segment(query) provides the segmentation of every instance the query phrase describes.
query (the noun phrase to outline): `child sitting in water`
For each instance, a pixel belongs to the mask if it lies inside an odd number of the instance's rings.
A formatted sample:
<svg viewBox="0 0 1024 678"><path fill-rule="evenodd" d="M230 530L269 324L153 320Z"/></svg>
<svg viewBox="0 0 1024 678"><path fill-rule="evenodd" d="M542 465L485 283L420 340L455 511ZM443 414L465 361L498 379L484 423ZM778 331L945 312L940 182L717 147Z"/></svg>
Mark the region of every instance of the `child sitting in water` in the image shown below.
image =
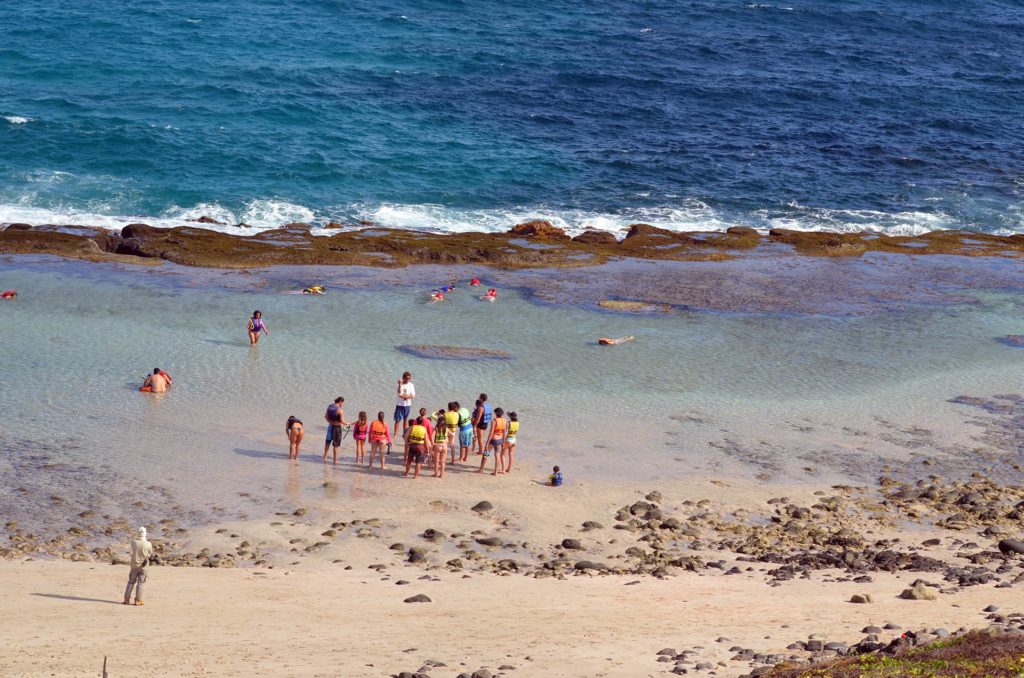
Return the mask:
<svg viewBox="0 0 1024 678"><path fill-rule="evenodd" d="M553 466L553 472L549 478L549 485L555 487L562 486L563 482L563 477L559 466Z"/></svg>

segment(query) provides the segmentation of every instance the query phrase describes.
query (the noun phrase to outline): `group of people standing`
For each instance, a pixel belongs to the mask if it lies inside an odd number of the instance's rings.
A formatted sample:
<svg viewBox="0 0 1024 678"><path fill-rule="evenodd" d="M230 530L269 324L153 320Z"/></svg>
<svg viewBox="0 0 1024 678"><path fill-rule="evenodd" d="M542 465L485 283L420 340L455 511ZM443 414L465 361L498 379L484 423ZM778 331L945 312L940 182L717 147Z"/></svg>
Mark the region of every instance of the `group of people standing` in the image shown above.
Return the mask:
<svg viewBox="0 0 1024 678"><path fill-rule="evenodd" d="M381 469L385 469L385 458L390 452L396 438L402 441L404 454L405 476L419 477L423 464L431 462L434 477L443 478L449 456L452 464L469 461L470 451L474 449L481 458L478 472L483 473L490 458L494 459L493 475L508 473L512 469L519 428L518 414L491 407L486 394L481 393L472 410L455 400L432 412L420 407L417 416L411 415L416 392L408 371L397 382L393 427L390 431L383 410L371 421L365 411L361 411L354 422L346 422L343 408L345 399L339 396L327 407L324 418L328 425L323 456L325 464L333 447L333 463L337 465L339 448L344 437L350 432L355 442L355 461L373 466L377 458ZM285 424L289 442L289 459L298 459L304 434L303 422L291 415ZM366 460L366 442L370 444L369 461ZM401 438L398 432L401 424Z"/></svg>

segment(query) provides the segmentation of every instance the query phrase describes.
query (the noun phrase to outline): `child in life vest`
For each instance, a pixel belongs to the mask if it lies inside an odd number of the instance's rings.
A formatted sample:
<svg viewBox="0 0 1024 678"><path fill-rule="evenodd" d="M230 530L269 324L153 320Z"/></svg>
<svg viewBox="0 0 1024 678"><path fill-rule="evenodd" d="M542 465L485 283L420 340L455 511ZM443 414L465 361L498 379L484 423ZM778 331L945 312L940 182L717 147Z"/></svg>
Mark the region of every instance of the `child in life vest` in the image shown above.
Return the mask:
<svg viewBox="0 0 1024 678"><path fill-rule="evenodd" d="M386 444L389 448L391 444L391 435L387 425L384 420L384 412L378 412L377 419L368 426L368 437L371 447L369 463L368 465L372 467L375 455L379 454L380 460L380 468L384 470L385 448Z"/></svg>
<svg viewBox="0 0 1024 678"><path fill-rule="evenodd" d="M553 466L553 473L549 477L549 485L554 487L558 487L563 485L564 479L559 466Z"/></svg>

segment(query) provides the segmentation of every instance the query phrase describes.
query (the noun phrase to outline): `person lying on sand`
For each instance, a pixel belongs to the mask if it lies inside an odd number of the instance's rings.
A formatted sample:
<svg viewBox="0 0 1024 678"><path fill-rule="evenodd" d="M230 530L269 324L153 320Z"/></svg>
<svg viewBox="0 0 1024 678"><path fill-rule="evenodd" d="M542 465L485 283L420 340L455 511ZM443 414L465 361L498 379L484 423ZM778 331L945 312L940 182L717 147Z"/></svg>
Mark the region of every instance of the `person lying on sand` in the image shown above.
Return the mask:
<svg viewBox="0 0 1024 678"><path fill-rule="evenodd" d="M612 338L602 337L597 340L600 345L616 345L631 341L635 338L631 335L626 336L614 339Z"/></svg>

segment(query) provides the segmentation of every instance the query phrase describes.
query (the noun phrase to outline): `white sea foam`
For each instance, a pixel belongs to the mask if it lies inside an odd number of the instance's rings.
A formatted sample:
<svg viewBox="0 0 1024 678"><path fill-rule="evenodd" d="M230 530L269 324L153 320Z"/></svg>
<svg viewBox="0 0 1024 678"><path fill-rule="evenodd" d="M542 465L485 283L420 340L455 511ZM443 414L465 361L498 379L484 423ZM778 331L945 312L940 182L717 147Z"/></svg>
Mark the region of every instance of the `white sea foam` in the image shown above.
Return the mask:
<svg viewBox="0 0 1024 678"><path fill-rule="evenodd" d="M315 235L329 235L337 231L322 228L327 222L336 221L354 229L369 226L442 233L505 232L517 223L544 219L574 236L588 229L610 232L622 238L632 223L645 223L674 231L721 231L731 226L750 226L763 232L776 227L804 231L875 232L897 235L918 235L930 231L970 227L963 220L940 211L887 212L872 210L842 210L803 206L793 203L781 208L738 213L725 212L696 199L684 199L671 206L633 209L616 213L581 210L552 209L542 206L501 209L459 209L433 204L365 203L343 204L320 211L280 199L252 199L236 209L214 203L170 207L157 215L123 214L113 205L99 202L76 208L36 206L36 192L28 192L10 203L0 203L0 224L13 223L87 225L116 230L130 223L145 223L160 227L191 225L204 215L224 224L201 224L205 228L249 236L293 222L311 223ZM1024 210L1012 208L999 214L1000 233L1024 233ZM30 181L42 184L60 183L74 177L65 173L49 172L31 176ZM250 226L244 229L234 227L239 221Z"/></svg>
<svg viewBox="0 0 1024 678"><path fill-rule="evenodd" d="M32 118L25 117L21 116L2 116L6 121L13 125L18 125L25 124L32 121Z"/></svg>

